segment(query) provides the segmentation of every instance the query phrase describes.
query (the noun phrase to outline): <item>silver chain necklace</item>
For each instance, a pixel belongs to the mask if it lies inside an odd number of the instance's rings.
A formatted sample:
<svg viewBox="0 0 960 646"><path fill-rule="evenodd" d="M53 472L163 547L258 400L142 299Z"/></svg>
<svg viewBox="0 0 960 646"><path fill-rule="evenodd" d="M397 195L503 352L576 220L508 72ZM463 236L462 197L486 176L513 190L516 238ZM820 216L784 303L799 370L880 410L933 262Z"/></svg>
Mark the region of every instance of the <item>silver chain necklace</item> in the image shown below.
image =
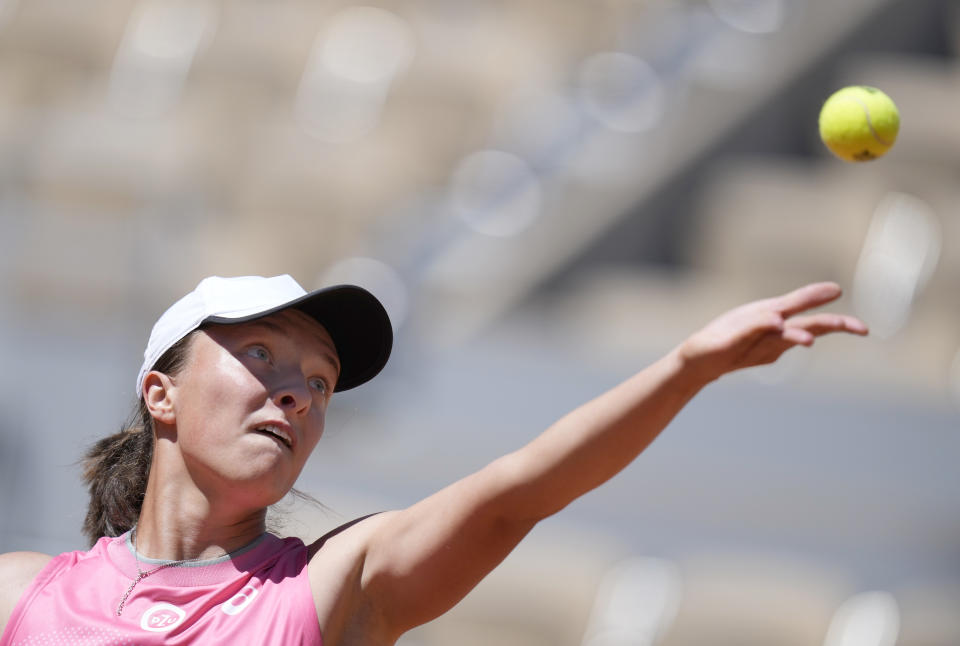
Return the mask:
<svg viewBox="0 0 960 646"><path fill-rule="evenodd" d="M122 596L117 608L116 615L120 616L125 604L136 585L145 578L165 568L193 561L202 560L189 558L167 562L147 571L143 571L140 566L139 555L136 542L136 528L133 528L131 537L138 575L133 580L125 592ZM229 555L229 553L225 553L224 556Z"/></svg>

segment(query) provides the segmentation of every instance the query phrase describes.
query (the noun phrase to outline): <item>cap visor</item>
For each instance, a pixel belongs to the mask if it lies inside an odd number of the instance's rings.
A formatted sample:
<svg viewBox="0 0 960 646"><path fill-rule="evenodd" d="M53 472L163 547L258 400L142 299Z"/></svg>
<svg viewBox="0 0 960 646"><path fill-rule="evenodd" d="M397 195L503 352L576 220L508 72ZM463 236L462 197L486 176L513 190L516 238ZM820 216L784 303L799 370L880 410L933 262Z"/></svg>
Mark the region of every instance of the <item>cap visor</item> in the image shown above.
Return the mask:
<svg viewBox="0 0 960 646"><path fill-rule="evenodd" d="M338 392L350 389L369 381L383 369L392 350L393 333L388 314L378 299L365 289L354 285L337 285L316 290L298 298L258 313L236 318L217 316L208 317L204 322L220 324L234 324L258 319L289 308L294 308L307 314L323 325L333 340L341 365L341 370L334 391Z"/></svg>

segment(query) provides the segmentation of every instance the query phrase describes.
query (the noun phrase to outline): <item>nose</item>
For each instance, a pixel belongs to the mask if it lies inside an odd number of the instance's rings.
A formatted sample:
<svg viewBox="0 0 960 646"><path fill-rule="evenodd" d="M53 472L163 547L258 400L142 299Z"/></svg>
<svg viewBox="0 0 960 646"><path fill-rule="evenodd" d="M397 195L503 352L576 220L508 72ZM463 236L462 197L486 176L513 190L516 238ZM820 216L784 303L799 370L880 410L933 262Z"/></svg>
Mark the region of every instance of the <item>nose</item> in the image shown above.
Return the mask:
<svg viewBox="0 0 960 646"><path fill-rule="evenodd" d="M309 406L312 400L308 385L303 379L296 379L291 376L283 380L283 381L274 391L272 397L275 404L283 410L298 413L305 411Z"/></svg>

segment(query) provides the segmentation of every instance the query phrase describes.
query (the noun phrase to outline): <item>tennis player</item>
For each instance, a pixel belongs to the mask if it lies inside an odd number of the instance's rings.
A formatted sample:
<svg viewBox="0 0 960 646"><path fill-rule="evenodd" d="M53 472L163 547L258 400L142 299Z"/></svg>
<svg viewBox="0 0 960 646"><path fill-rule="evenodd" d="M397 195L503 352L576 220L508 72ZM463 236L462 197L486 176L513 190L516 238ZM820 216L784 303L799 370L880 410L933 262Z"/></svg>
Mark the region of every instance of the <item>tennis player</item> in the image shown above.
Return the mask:
<svg viewBox="0 0 960 646"><path fill-rule="evenodd" d="M128 427L92 447L84 467L92 498L85 524L92 549L51 556L26 551L0 555L0 646L171 644L381 646L392 644L405 632L446 612L502 561L537 523L612 477L642 452L700 389L728 372L777 360L787 350L833 332L867 335L867 326L852 316L809 312L838 298L842 290L834 283L811 284L781 296L749 303L720 316L647 368L568 414L526 445L407 508L356 519L307 545L297 538L280 538L265 531L266 509L290 491L321 435L332 394L363 384L382 370L392 347L392 330L385 310L371 294L356 286L338 286L307 293L289 276L270 277L208 278L164 313L153 328L136 383L140 413Z"/></svg>

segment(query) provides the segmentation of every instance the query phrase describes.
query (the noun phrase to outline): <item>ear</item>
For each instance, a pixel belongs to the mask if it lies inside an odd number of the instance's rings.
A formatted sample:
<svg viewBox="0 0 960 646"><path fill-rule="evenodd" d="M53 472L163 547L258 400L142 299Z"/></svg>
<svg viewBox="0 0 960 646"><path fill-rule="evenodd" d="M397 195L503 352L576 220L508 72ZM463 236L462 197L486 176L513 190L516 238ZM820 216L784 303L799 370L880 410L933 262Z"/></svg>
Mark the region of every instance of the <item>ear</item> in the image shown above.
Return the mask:
<svg viewBox="0 0 960 646"><path fill-rule="evenodd" d="M150 371L145 378L143 386L143 394L144 402L151 416L158 422L171 425L176 422L176 415L174 410L175 388L173 382L169 376L163 373L155 371Z"/></svg>

